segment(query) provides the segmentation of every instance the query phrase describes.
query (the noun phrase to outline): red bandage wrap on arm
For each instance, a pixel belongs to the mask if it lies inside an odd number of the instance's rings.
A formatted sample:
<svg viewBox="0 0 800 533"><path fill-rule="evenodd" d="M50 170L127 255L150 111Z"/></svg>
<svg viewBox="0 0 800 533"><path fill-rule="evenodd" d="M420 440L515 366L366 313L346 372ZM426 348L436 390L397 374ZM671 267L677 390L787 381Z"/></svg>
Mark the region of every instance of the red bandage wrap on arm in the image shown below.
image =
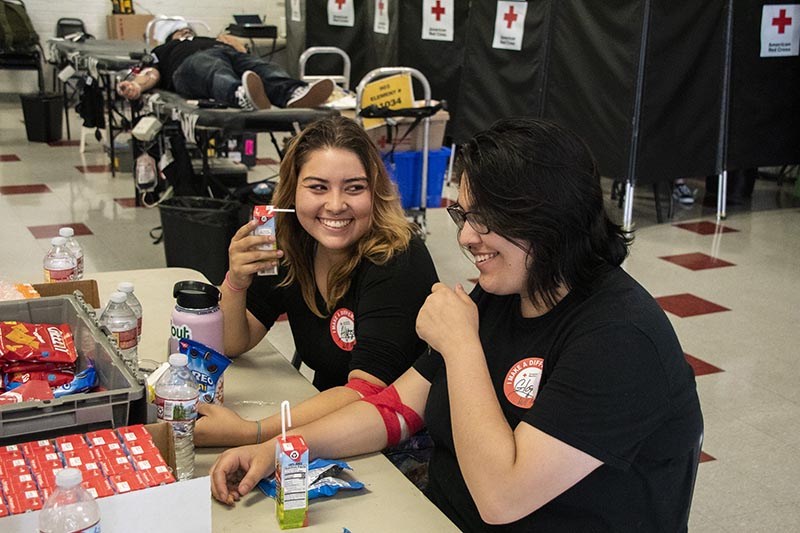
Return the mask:
<svg viewBox="0 0 800 533"><path fill-rule="evenodd" d="M374 405L382 416L387 432L387 446L393 446L414 434L423 427L423 421L414 410L403 404L394 386L393 384L379 393L364 398L361 400ZM406 427L404 432L402 426L403 421Z"/></svg>
<svg viewBox="0 0 800 533"><path fill-rule="evenodd" d="M345 387L356 391L363 397L371 396L380 392L386 388L383 386L371 383L360 378L354 378L344 385Z"/></svg>

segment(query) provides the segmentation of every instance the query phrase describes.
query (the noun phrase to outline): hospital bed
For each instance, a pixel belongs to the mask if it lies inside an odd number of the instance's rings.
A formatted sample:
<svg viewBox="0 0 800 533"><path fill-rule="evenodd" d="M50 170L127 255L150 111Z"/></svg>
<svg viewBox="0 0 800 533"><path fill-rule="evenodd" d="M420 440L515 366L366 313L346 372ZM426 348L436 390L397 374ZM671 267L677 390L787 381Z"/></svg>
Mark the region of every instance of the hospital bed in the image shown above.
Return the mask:
<svg viewBox="0 0 800 533"><path fill-rule="evenodd" d="M162 122L177 122L186 140L201 147L207 145L211 139L249 132L266 132L270 134L273 144L282 156L282 150L274 135L278 132L296 133L309 123L324 117L338 114L338 111L327 109L274 109L248 112L232 108L219 109L202 107L203 102L188 100L172 92L161 90L152 91L142 99L142 106L129 104L116 94L116 83L127 78L136 66L145 65L150 61L148 45L129 41L89 40L78 42L62 39L51 39L49 43L52 63L59 69L69 67L98 81L104 90L109 137L109 149L112 163L115 157L114 137L122 131L130 128L142 114L150 114ZM204 155L204 174L209 171L206 150L200 150ZM116 126L115 118L120 120L121 126ZM115 175L113 163L111 175Z"/></svg>

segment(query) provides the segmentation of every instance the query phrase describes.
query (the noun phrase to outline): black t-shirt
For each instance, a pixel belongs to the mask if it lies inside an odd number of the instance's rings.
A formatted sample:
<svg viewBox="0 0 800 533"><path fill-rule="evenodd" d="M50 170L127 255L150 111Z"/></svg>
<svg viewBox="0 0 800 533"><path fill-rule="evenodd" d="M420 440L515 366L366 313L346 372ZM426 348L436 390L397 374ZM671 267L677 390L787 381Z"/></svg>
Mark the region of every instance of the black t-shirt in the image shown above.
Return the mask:
<svg viewBox="0 0 800 533"><path fill-rule="evenodd" d="M538 318L523 318L519 311L519 296L494 296L477 287L471 294L480 311L480 336L497 396L512 430L522 421L602 461L603 465L537 511L513 523L492 527L482 522L459 469L454 448L445 370L442 357L436 352L422 357L414 366L432 384L425 412L426 424L435 444L430 470L429 496L463 531L678 531L686 528L692 481L692 466L703 425L693 372L686 360L670 322L653 298L621 268L609 268L587 292L572 291L550 312ZM496 489L512 491L514 487L500 487Z"/></svg>
<svg viewBox="0 0 800 533"><path fill-rule="evenodd" d="M287 313L297 353L305 364L316 371L313 383L320 391L347 383L349 371L360 369L390 384L411 366L427 346L416 334L415 325L418 312L438 278L430 254L422 241L414 237L406 251L397 255L384 265L377 265L367 260L362 261L353 274L349 290L337 305L332 315L321 319L310 311L303 300L299 285L295 283L287 287L276 287L287 272L280 270L278 276L256 276L247 293L247 308L265 327L270 328L279 315ZM321 294L317 291L317 304L320 311L325 312L326 306Z"/></svg>
<svg viewBox="0 0 800 533"><path fill-rule="evenodd" d="M213 38L197 36L191 39L177 40L171 40L153 49L151 55L155 56L155 62L154 67L158 69L161 78L159 86L166 90L174 90L174 86L172 80L172 76L184 60L195 53L215 47L230 46Z"/></svg>

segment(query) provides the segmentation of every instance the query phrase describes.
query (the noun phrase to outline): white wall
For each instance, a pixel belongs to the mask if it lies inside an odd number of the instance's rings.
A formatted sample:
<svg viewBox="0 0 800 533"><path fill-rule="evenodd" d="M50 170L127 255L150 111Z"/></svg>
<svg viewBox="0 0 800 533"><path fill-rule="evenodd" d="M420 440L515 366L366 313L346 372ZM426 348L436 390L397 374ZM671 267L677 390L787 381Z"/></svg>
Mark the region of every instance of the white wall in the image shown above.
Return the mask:
<svg viewBox="0 0 800 533"><path fill-rule="evenodd" d="M279 25L285 11L285 0L133 0L134 10L137 14L176 15L203 20L211 27L211 35L217 34L233 21L232 14L256 14L266 17L266 24ZM73 17L82 19L87 27L87 31L99 39L106 38L106 16L112 13L112 4L110 0L68 0L64 1L42 0L24 0L35 30L39 34L44 47L46 40L54 36L56 22L61 17ZM0 92L36 92L36 73L32 71L12 71L0 70ZM45 70L53 70L48 65ZM46 87L52 87L49 81Z"/></svg>

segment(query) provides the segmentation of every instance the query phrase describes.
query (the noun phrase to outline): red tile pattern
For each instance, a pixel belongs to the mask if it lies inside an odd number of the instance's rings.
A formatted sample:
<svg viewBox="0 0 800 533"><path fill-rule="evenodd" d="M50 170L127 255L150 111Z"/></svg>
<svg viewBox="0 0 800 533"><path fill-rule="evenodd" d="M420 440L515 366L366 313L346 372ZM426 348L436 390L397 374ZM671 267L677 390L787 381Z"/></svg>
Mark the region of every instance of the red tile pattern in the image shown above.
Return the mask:
<svg viewBox="0 0 800 533"><path fill-rule="evenodd" d="M660 297L655 299L664 311L668 312L683 318L724 311L729 311L730 309L687 293Z"/></svg>
<svg viewBox="0 0 800 533"><path fill-rule="evenodd" d="M0 195L30 194L35 193L49 193L53 191L45 184L32 184L30 185L22 185L0 186Z"/></svg>
<svg viewBox="0 0 800 533"><path fill-rule="evenodd" d="M721 372L723 372L722 369L704 361L693 356L687 353L684 353L685 358L692 368L693 368L695 376L699 376Z"/></svg>
<svg viewBox="0 0 800 533"><path fill-rule="evenodd" d="M276 322L280 322L287 321L288 319L288 317L286 313L284 313L280 315L279 316L276 320Z"/></svg>
<svg viewBox="0 0 800 533"><path fill-rule="evenodd" d="M136 205L136 198L132 197L128 198L114 198L114 202L123 207L130 208L143 207Z"/></svg>
<svg viewBox="0 0 800 533"><path fill-rule="evenodd" d="M274 159L270 158L256 158L256 165L278 165L280 162Z"/></svg>
<svg viewBox="0 0 800 533"><path fill-rule="evenodd" d="M0 154L0 162L11 162L20 161L20 159L17 155L13 154Z"/></svg>
<svg viewBox="0 0 800 533"><path fill-rule="evenodd" d="M699 462L702 463L716 460L716 458L710 455L703 451L701 451Z"/></svg>
<svg viewBox="0 0 800 533"><path fill-rule="evenodd" d="M674 226L683 229L697 233L701 235L708 235L718 233L740 232L739 230L707 221L700 222L684 223L674 224Z"/></svg>
<svg viewBox="0 0 800 533"><path fill-rule="evenodd" d="M60 228L65 227L69 227L73 228L75 236L88 235L93 235L93 233L87 226L82 223L65 223L63 224L59 224L36 226L29 226L28 228L35 238L38 239L51 238L57 236Z"/></svg>
<svg viewBox="0 0 800 533"><path fill-rule="evenodd" d="M106 164L107 165L94 165L76 166L75 168L82 173L102 173L111 172L111 166Z"/></svg>
<svg viewBox="0 0 800 533"><path fill-rule="evenodd" d="M698 253L690 253L659 257L664 260L694 271L715 268L731 266L735 266L735 264L706 254L697 252Z"/></svg>
<svg viewBox="0 0 800 533"><path fill-rule="evenodd" d="M441 198L440 207L447 207L456 203L455 201L448 198Z"/></svg>
<svg viewBox="0 0 800 533"><path fill-rule="evenodd" d="M76 139L71 140L63 140L51 141L47 144L52 147L78 146L80 145L80 141Z"/></svg>

